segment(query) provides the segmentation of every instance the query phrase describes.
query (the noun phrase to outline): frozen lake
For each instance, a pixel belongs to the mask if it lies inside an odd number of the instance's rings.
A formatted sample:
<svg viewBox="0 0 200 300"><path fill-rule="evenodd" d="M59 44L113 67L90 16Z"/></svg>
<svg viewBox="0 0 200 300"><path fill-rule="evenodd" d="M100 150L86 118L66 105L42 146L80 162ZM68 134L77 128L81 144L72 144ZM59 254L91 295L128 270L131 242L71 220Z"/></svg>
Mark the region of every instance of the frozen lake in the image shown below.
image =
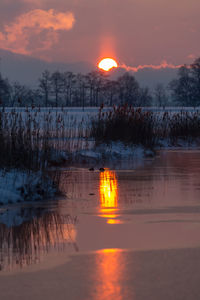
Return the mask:
<svg viewBox="0 0 200 300"><path fill-rule="evenodd" d="M103 173L97 170L93 172L83 168L75 168L63 172L62 187L65 195L55 201L42 203L11 206L1 210L0 221L0 243L1 247L0 256L1 267L0 278L0 298L4 300L11 299L58 299L82 300L91 299L105 300L172 299L189 300L198 299L200 292L199 282L200 272L200 181L199 177L200 169L200 151L167 151L159 153L154 160L145 160L142 166L134 170L114 170L106 169Z"/></svg>

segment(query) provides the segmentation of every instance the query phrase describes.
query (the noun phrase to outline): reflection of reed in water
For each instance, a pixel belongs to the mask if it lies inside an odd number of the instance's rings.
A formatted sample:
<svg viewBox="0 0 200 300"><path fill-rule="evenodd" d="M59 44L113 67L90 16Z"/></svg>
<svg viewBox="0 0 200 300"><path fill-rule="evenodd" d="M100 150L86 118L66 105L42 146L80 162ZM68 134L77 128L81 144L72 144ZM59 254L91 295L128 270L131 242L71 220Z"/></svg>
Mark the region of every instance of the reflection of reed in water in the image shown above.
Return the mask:
<svg viewBox="0 0 200 300"><path fill-rule="evenodd" d="M39 262L41 255L47 253L53 249L59 250L63 249L66 243L73 245L77 252L78 248L76 244L76 218L72 218L70 215L62 216L57 212L48 212L38 217L36 217L17 226L8 227L4 224L0 223L0 270L9 269L17 267L21 267Z"/></svg>

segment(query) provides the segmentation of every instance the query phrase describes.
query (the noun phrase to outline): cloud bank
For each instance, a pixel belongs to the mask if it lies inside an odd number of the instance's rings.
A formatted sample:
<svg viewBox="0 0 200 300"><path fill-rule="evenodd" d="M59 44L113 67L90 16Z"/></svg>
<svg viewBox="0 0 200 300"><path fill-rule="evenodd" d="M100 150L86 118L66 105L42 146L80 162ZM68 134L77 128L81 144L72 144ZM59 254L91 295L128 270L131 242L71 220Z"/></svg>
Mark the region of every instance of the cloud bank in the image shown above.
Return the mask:
<svg viewBox="0 0 200 300"><path fill-rule="evenodd" d="M172 69L178 69L183 66L181 65L175 65L171 63L166 62L168 61L162 61L164 62L160 62L162 63L158 65L148 64L150 65L144 64L146 65L140 65L136 67L127 66L126 64L122 64L118 67L125 69L126 71L130 71L137 72L144 69L152 69L154 70L169 69L167 68Z"/></svg>
<svg viewBox="0 0 200 300"><path fill-rule="evenodd" d="M68 12L64 13L58 12L52 9L48 10L36 9L23 14L16 18L14 22L4 26L3 30L0 34L0 48L21 54L30 55L40 51L49 50L57 42L58 42L61 31L67 31L72 29L75 23L75 18L72 12Z"/></svg>

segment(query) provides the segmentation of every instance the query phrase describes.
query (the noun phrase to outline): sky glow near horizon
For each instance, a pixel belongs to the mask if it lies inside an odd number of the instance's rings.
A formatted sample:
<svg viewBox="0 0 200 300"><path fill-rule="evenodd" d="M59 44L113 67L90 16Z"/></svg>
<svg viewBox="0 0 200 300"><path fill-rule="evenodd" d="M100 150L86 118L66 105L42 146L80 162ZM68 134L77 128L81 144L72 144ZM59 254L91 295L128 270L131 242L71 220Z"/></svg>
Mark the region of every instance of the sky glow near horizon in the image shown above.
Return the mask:
<svg viewBox="0 0 200 300"><path fill-rule="evenodd" d="M58 4L56 0L1 0L0 7L0 48L14 52L52 61L61 61L65 62L86 61L95 64L103 57L111 57L115 59L122 65L128 69L146 65L155 66L166 66L175 67L185 63L190 63L200 55L200 42L199 38L200 24L199 12L200 0L133 0L84 0L60 0Z"/></svg>

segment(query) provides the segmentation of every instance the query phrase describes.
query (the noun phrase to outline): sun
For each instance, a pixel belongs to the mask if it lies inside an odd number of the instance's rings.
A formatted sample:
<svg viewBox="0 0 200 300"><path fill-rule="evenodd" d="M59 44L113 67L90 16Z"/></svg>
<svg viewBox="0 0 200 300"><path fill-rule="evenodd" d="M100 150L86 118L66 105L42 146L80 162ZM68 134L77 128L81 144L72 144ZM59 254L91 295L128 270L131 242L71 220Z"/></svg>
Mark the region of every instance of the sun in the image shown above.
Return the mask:
<svg viewBox="0 0 200 300"><path fill-rule="evenodd" d="M114 59L110 58L105 58L103 59L99 62L98 67L99 68L105 71L108 71L112 69L113 68L117 68L118 66L117 62Z"/></svg>

